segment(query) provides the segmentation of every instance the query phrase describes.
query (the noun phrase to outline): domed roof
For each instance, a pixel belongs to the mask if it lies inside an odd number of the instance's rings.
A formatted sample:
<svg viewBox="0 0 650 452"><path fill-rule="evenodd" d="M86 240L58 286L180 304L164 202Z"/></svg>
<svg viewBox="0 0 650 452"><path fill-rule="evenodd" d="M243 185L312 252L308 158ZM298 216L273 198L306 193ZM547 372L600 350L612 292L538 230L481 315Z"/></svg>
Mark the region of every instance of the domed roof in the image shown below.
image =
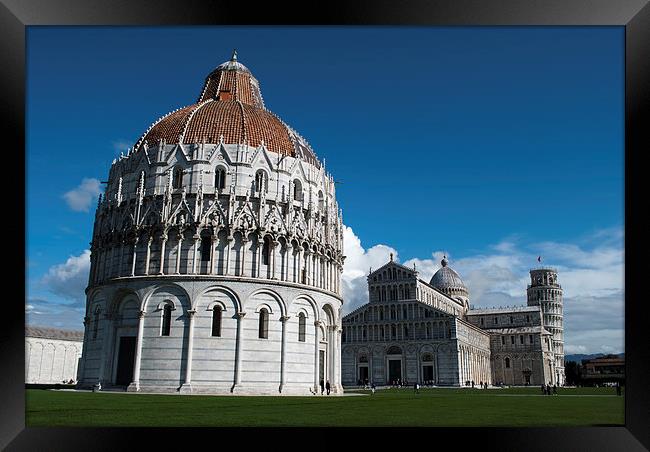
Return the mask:
<svg viewBox="0 0 650 452"><path fill-rule="evenodd" d="M445 256L441 261L442 266L433 276L430 281L430 285L436 288L443 290L453 288L462 289L467 290L467 289L459 275L452 269L448 265L448 261Z"/></svg>
<svg viewBox="0 0 650 452"><path fill-rule="evenodd" d="M301 158L314 165L320 166L315 154L305 139L274 114L265 108L259 87L259 83L245 66L237 61L237 55L235 51L233 57L220 65L207 76L197 103L173 111L158 120L144 133L133 149L137 151L145 141L149 145L155 145L162 140L167 144L190 144L194 143L217 144L244 144L254 147L264 144L269 151Z"/></svg>

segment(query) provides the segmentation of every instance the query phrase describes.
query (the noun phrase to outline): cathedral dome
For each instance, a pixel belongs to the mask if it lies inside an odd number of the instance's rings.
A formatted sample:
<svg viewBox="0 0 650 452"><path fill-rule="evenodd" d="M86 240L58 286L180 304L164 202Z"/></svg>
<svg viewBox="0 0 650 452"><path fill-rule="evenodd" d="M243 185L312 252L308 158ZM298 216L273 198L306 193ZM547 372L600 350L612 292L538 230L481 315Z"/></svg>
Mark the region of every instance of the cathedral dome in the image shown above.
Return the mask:
<svg viewBox="0 0 650 452"><path fill-rule="evenodd" d="M220 144L244 144L254 147L264 145L269 151L303 159L316 166L320 166L316 156L306 140L277 116L265 108L258 82L247 67L237 61L237 55L234 51L232 58L218 66L207 76L197 103L172 111L155 122L142 136L133 149L138 150L145 142L150 146L155 145L162 141L167 144Z"/></svg>
<svg viewBox="0 0 650 452"><path fill-rule="evenodd" d="M460 289L466 291L468 291L459 274L449 267L448 266L448 261L445 256L441 261L442 268L439 269L433 276L430 281L430 285L443 291L443 292L449 289Z"/></svg>

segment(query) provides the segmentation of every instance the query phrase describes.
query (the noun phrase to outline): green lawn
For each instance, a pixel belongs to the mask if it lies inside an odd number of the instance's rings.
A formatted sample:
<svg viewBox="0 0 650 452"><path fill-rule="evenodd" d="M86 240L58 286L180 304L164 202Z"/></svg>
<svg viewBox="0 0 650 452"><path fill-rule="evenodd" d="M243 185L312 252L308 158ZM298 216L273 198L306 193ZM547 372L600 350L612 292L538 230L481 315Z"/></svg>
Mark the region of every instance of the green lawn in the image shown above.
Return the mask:
<svg viewBox="0 0 650 452"><path fill-rule="evenodd" d="M560 389L560 395L543 397L539 388L517 388L488 390L454 389L422 389L416 395L412 388L379 390L374 395L354 396L270 397L234 396L164 395L102 392L98 393L30 389L26 391L26 426L174 426L565 426L620 425L624 424L624 396L616 396L614 388L592 388ZM364 394L369 391L357 391Z"/></svg>

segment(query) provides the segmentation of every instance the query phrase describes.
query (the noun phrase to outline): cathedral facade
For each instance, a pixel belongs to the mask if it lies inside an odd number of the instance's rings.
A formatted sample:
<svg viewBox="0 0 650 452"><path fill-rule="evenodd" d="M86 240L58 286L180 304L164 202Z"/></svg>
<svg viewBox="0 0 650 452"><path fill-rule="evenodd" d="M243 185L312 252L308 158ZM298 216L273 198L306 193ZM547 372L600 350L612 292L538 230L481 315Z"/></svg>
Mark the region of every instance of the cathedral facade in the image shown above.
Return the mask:
<svg viewBox="0 0 650 452"><path fill-rule="evenodd" d="M420 278L417 270L394 262L391 254L391 261L368 275L369 302L343 317L342 382L345 387L363 384L391 385L395 382L429 384L440 386L469 386L480 383L518 385L564 384L564 365L562 315L562 289L557 281L557 271L551 267L530 270L531 279L526 306L492 309L470 309L469 292L458 273L451 269L446 258L442 259L441 266L428 283Z"/></svg>
<svg viewBox="0 0 650 452"><path fill-rule="evenodd" d="M196 103L172 111L152 124L127 154L112 162L105 191L97 206L91 246L91 266L87 294L83 350L78 377L78 387L122 388L133 391L269 394L309 394L328 381L334 393L342 392L340 363L343 247L342 214L336 201L334 181L305 139L265 107L258 81L234 55L207 75Z"/></svg>

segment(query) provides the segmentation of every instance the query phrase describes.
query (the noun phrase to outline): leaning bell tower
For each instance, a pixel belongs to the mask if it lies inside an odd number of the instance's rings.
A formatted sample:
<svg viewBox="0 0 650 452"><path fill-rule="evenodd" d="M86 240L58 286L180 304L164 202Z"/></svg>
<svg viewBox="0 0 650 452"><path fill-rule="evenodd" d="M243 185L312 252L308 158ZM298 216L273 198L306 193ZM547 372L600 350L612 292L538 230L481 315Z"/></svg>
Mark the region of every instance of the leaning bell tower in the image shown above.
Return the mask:
<svg viewBox="0 0 650 452"><path fill-rule="evenodd" d="M558 282L557 271L555 268L545 267L539 267L530 270L531 283L527 287L527 302L528 306L541 306L544 326L552 335L552 349L554 356L554 373L553 378L555 383L559 385L563 385L565 381L564 367L563 332L563 291Z"/></svg>

